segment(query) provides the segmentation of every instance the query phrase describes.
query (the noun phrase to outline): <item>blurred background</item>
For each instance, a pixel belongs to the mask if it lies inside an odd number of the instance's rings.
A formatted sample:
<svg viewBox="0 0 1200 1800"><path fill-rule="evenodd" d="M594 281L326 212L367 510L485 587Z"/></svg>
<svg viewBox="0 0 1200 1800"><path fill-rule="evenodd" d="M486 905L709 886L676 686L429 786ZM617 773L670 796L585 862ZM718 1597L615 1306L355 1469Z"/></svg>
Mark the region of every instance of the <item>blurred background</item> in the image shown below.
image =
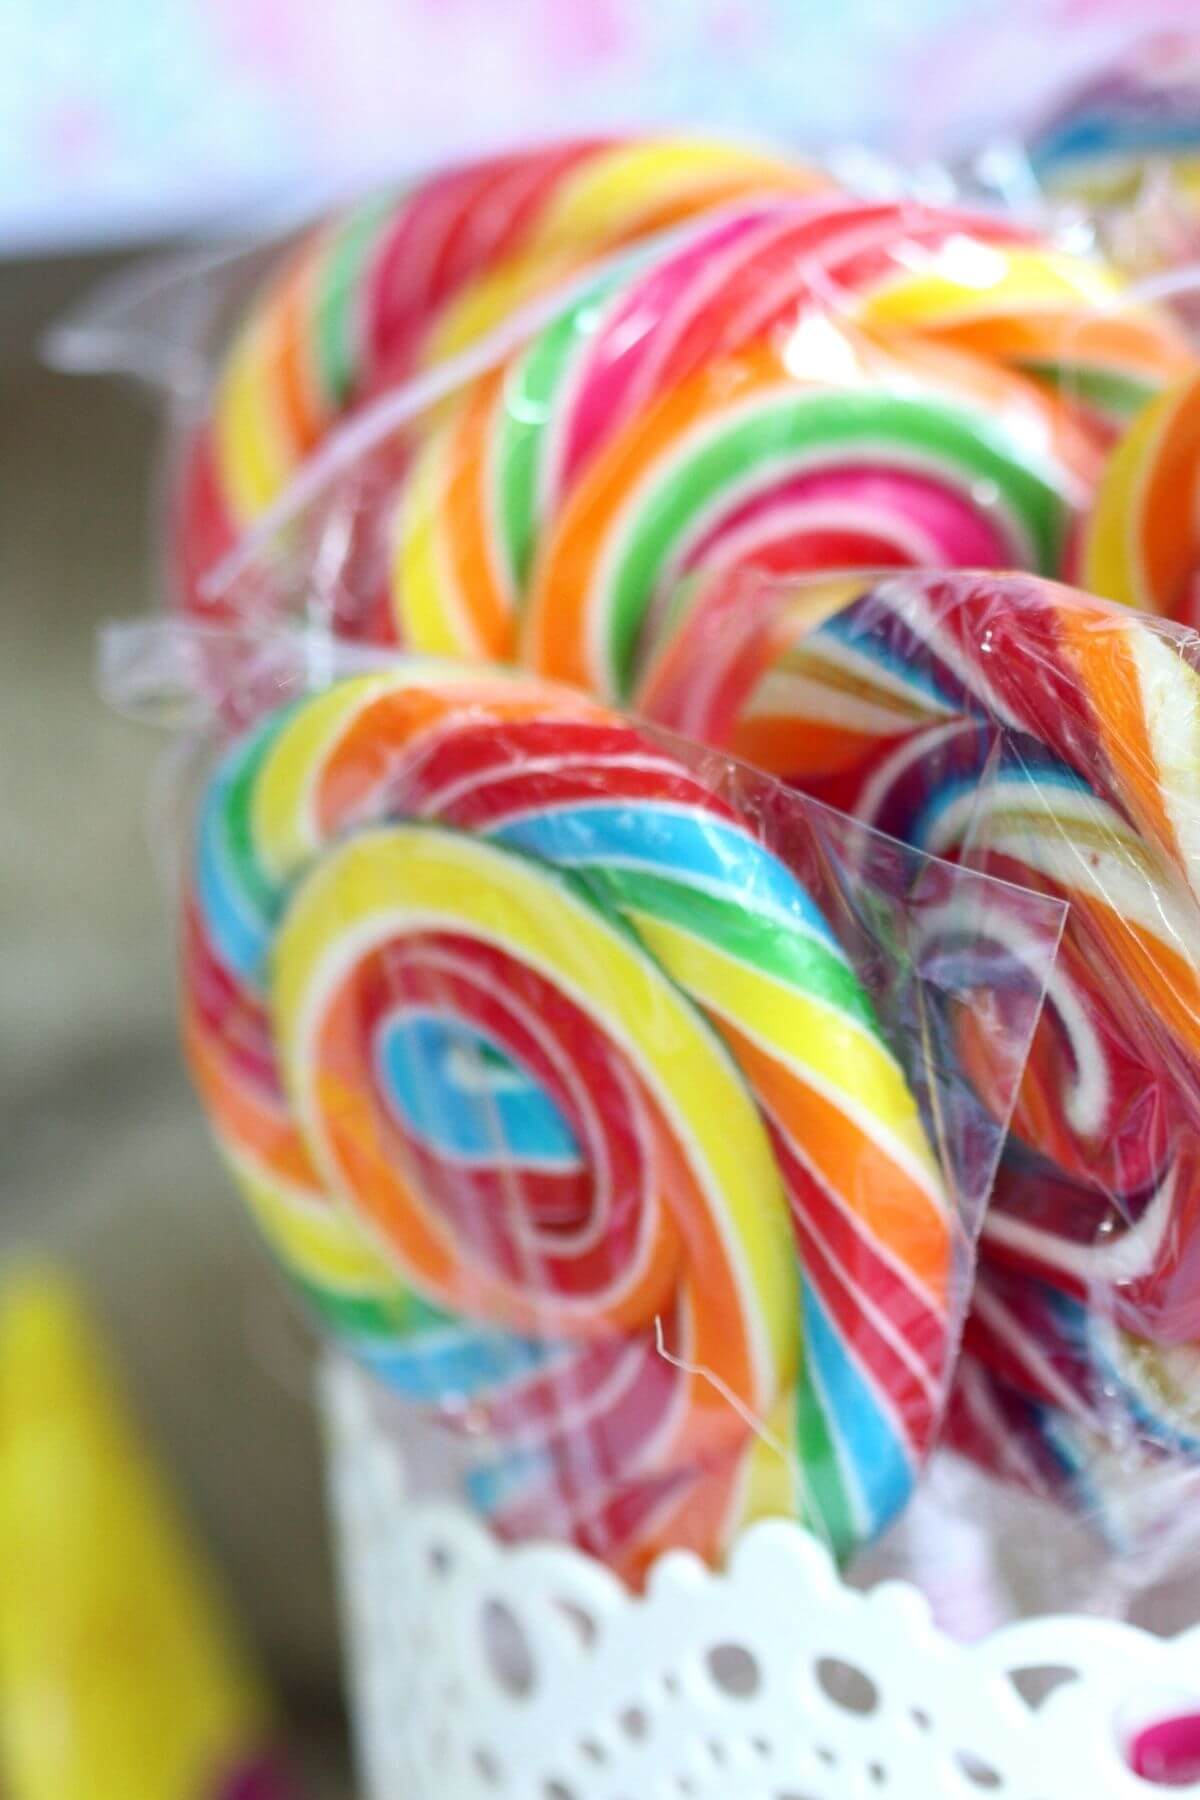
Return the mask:
<svg viewBox="0 0 1200 1800"><path fill-rule="evenodd" d="M91 674L97 626L145 605L152 587L148 516L162 449L153 402L135 386L60 377L38 364L44 326L97 276L148 250L312 211L338 193L497 144L591 126L697 124L797 145L930 164L1027 125L1055 94L1125 41L1133 8L1100 0L840 0L337 0L4 0L0 79L0 557L5 653L0 662L3 769L0 983L4 1250L52 1250L79 1273L143 1424L281 1694L308 1794L350 1794L307 1346L263 1264L208 1143L175 1050L168 923L147 829L160 740L105 712ZM1194 20L1196 0L1150 8L1156 23Z"/></svg>

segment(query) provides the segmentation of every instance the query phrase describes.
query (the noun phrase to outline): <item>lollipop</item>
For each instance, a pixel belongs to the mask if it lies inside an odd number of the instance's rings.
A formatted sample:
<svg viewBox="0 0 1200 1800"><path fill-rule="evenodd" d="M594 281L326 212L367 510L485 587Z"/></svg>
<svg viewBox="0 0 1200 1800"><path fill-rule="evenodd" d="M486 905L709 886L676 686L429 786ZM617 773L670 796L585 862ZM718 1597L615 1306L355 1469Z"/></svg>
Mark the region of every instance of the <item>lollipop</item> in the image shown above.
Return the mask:
<svg viewBox="0 0 1200 1800"><path fill-rule="evenodd" d="M843 1550L873 1535L904 1502L933 1431L947 1352L951 1241L946 1198L910 1092L854 973L805 888L732 808L655 741L588 701L532 682L426 664L348 682L282 711L233 748L210 783L200 825L185 948L185 1028L190 1060L225 1153L281 1262L335 1333L394 1386L485 1436L496 1452L474 1475L475 1496L503 1532L564 1532L630 1574L667 1543L716 1554L748 1513L797 1509Z"/></svg>
<svg viewBox="0 0 1200 1800"><path fill-rule="evenodd" d="M1181 335L1154 312L1126 305L1120 281L1099 262L1067 253L1004 220L909 202L869 203L827 191L799 195L758 166L741 191L669 236L635 244L621 262L574 289L522 351L462 380L458 394L359 455L352 498L341 485L330 494L328 537L304 564L303 605L329 604L338 632L429 653L523 660L618 696L646 612L678 573L699 562L798 569L851 565L1014 565L1059 574L1112 434L1152 395L1194 365ZM233 476L244 447L261 475L259 415L228 404L241 352L236 350L218 395L214 427L241 522L255 518L317 436L313 428L261 480ZM411 318L403 347L362 380L353 398L416 370L419 344ZM480 328L503 317L465 276L455 301ZM544 290L563 261L524 257L521 293L537 274ZM443 353L449 340L425 307L422 357ZM329 569L332 554L334 599L314 601L313 568ZM242 335L252 345L274 316L270 298ZM376 289L366 281L353 317L369 312ZM236 613L251 602L234 591L222 603ZM256 352L259 373L281 359Z"/></svg>
<svg viewBox="0 0 1200 1800"><path fill-rule="evenodd" d="M1126 1334L1100 1307L1087 1306L1045 1283L991 1265L981 1273L946 1416L947 1440L1006 1483L1084 1512L1117 1555L1136 1552L1142 1565L1152 1547L1171 1556L1191 1529L1200 1478L1200 1411L1196 1398L1200 1351L1194 1343L1164 1348Z"/></svg>
<svg viewBox="0 0 1200 1800"><path fill-rule="evenodd" d="M1070 901L1068 920L984 1230L985 1263L1015 1270L1109 1324L1102 1380L1095 1332L1072 1351L1090 1369L1092 1386L1116 1383L1138 1428L1161 1445L1179 1444L1178 1408L1167 1402L1169 1358L1200 1340L1200 912L1197 903L1200 687L1191 638L1171 627L1028 578L927 577L889 580L864 593L861 582L753 599L727 580L693 584L690 609L648 675L640 700L653 715L759 761L904 840ZM1042 1348L1067 1314L1059 1301L1018 1316ZM1031 1358L1001 1366L1013 1386Z"/></svg>
<svg viewBox="0 0 1200 1800"><path fill-rule="evenodd" d="M296 249L260 296L229 351L213 397L212 414L189 448L175 504L174 557L181 598L204 616L222 610L202 589L201 578L277 495L330 430L363 400L465 347L505 319L514 307L600 255L753 191L804 192L822 183L816 171L731 145L681 138L613 140L596 138L540 147L449 170L398 194L374 198L321 225Z"/></svg>
<svg viewBox="0 0 1200 1800"><path fill-rule="evenodd" d="M1200 35L1174 31L1146 39L1067 98L1035 131L1028 146L1029 161L1049 195L1100 209L1107 240L1122 260L1139 267L1181 261L1200 250Z"/></svg>
<svg viewBox="0 0 1200 1800"><path fill-rule="evenodd" d="M583 294L509 363L472 384L429 434L400 490L382 598L371 612L385 634L429 652L512 658L612 697L627 697L638 644L655 605L689 569L752 565L789 571L884 564L1014 566L1056 573L1067 564L1075 518L1090 494L1116 406L1135 403L1192 361L1173 331L1145 312L1109 321L1089 311L1117 291L1094 263L1062 255L1005 223L909 203L880 205L824 194L799 202L753 202L696 227L688 240Z"/></svg>
<svg viewBox="0 0 1200 1800"><path fill-rule="evenodd" d="M1156 398L1143 409L1110 458L1083 535L1080 566L1080 579L1090 590L1140 609L1194 624L1200 623L1196 575L1200 572L1200 376L1193 377Z"/></svg>

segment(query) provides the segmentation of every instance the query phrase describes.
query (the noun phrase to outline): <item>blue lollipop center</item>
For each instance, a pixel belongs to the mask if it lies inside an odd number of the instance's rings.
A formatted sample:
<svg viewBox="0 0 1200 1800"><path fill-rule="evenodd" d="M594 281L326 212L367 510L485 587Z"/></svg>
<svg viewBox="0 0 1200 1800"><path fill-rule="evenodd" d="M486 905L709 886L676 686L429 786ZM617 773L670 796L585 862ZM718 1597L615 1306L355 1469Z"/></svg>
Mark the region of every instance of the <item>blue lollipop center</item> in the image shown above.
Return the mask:
<svg viewBox="0 0 1200 1800"><path fill-rule="evenodd" d="M387 1098L409 1134L443 1156L492 1163L505 1160L567 1172L582 1167L583 1161L574 1131L557 1104L536 1079L486 1034L456 1018L430 1012L411 1012L389 1021L380 1034L376 1054Z"/></svg>

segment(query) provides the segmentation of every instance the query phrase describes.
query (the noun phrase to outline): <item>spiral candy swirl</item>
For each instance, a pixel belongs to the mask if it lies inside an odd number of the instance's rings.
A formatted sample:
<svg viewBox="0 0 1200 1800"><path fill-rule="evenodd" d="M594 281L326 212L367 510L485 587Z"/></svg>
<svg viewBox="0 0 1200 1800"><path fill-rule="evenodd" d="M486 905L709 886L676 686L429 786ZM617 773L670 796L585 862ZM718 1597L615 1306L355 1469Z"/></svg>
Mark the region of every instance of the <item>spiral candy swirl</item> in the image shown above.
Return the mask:
<svg viewBox="0 0 1200 1800"><path fill-rule="evenodd" d="M1021 566L1056 574L1068 564L1074 520L1089 498L1113 419L1191 361L1175 333L1151 314L1093 315L1119 291L1099 266L1053 251L1007 224L947 210L818 194L806 200L748 202L696 227L688 240L585 292L508 364L473 384L430 434L401 490L386 598L375 609L400 641L430 652L510 658L614 698L628 697L641 634L675 581L694 567L755 566L789 571L879 565Z"/></svg>
<svg viewBox="0 0 1200 1800"><path fill-rule="evenodd" d="M394 674L356 679L280 712L232 749L211 783L201 817L185 957L185 1027L190 1059L223 1148L278 1257L334 1330L396 1387L491 1434L498 1454L475 1478L476 1496L507 1532L563 1530L630 1573L669 1542L716 1554L746 1512L798 1508L843 1549L874 1534L904 1501L932 1434L946 1362L951 1244L946 1198L912 1097L851 968L805 888L741 818L681 762L619 718L573 695L513 679L417 664Z"/></svg>
<svg viewBox="0 0 1200 1800"><path fill-rule="evenodd" d="M184 499L179 548L193 605L239 610L245 596L205 602L194 577L256 517L347 409L482 337L534 291L550 301L563 276L619 245L630 253L571 296L521 353L463 382L459 395L360 457L361 508L333 621L337 631L426 653L514 659L621 696L642 619L678 574L701 562L799 569L881 565L1017 566L1061 574L1109 438L1144 401L1193 365L1181 333L1155 312L1128 304L1115 274L1003 220L914 202L869 202L834 192L810 171L707 146L560 147L445 176L394 207L367 208L315 237L252 313L220 379L211 427L198 440Z"/></svg>
<svg viewBox="0 0 1200 1800"><path fill-rule="evenodd" d="M232 345L218 379L211 415L189 450L175 506L174 558L182 600L203 615L222 608L202 590L201 578L283 489L308 456L350 408L482 338L522 302L598 256L749 192L804 192L823 183L816 171L733 145L686 138L615 140L595 137L530 149L450 169L399 193L371 198L315 229L266 286Z"/></svg>

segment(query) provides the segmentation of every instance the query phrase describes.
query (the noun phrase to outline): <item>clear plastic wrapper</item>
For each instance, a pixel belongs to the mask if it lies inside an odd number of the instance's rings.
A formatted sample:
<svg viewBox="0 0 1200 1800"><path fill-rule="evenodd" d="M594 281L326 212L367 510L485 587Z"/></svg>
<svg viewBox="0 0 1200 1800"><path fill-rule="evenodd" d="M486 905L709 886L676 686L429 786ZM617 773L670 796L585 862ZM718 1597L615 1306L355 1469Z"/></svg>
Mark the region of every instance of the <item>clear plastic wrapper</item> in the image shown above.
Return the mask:
<svg viewBox="0 0 1200 1800"><path fill-rule="evenodd" d="M693 217L753 195L805 194L829 182L816 167L744 144L682 137L591 137L542 144L443 170L336 211L289 247L286 239L204 257L172 258L108 283L49 334L47 353L61 367L134 373L167 392L172 443L165 513L166 571L171 598L202 616L225 616L203 579L337 428L374 399L452 359L577 273L643 239L664 237Z"/></svg>
<svg viewBox="0 0 1200 1800"><path fill-rule="evenodd" d="M618 696L645 607L686 568L742 561L795 570L863 564L1023 567L1061 577L1109 444L1141 404L1193 366L1182 328L1150 306L1134 307L1112 268L1013 218L905 196L847 196L824 173L740 151L641 143L619 147L563 146L452 173L335 219L279 260L235 331L210 343L208 393L179 446L168 518L170 588L186 612L222 623L297 618L360 642L531 663ZM556 628L559 608L599 583L616 622L603 671L580 666Z"/></svg>
<svg viewBox="0 0 1200 1800"><path fill-rule="evenodd" d="M1195 1540L1200 1444L1200 1181L1196 1178L1200 1138L1200 912L1196 882L1200 785L1194 740L1200 713L1200 639L1191 631L1031 578L978 575L843 576L836 582L796 583L739 573L699 578L682 592L637 696L648 715L751 760L897 838L1069 903L1066 927L983 1230L980 1267L949 1424L949 1439L1007 1483L1058 1500L1097 1531L1110 1554L1103 1579L1110 1586L1148 1586Z"/></svg>
<svg viewBox="0 0 1200 1800"><path fill-rule="evenodd" d="M950 1053L976 1116L1003 1137L1007 1089L990 1078L991 1034L1041 989L1039 927L1027 954L1021 908L1066 899L1072 918L1003 1160L951 1427L979 1461L1069 1507L1128 1549L1186 1509L1154 1505L1192 1454L1177 1353L1189 1354L1189 1161L1188 936L1193 908L1185 844L1152 815L1138 766L1166 657L1185 692L1192 668L1172 634L1028 583L896 577L898 626L873 637L858 567L996 567L1086 579L1123 600L1148 568L1164 613L1189 614L1195 430L1189 402L1176 437L1159 429L1196 377L1185 327L1070 237L915 197L848 197L808 169L645 144L559 148L449 175L330 223L285 256L226 343L217 331L168 510L177 625L124 646L152 687L157 656L187 670L184 694L231 725L256 718L272 694L327 684L345 653L385 660L399 650L513 664L671 722L935 854L1009 882L985 932L966 932L974 975L997 973L1004 1001L961 1014ZM667 1538L715 1551L721 1533L632 1527L623 1547L564 1515L557 1526L631 1571ZM512 1494L521 1530L554 1529L502 1457L479 1476L505 1529ZM1119 740L1132 718L1118 642L1148 682L1138 734ZM935 657L903 609L941 616L952 619ZM1163 738L1146 764L1184 781L1182 747ZM1142 557L1146 503L1175 548ZM1144 481L1140 459L1170 442L1165 476ZM571 1437L520 1465L558 1471ZM645 1500L614 1479L614 1505L626 1519ZM810 635L825 656L815 674L798 648ZM828 920L827 893L807 867L801 875ZM857 1533L823 1523L842 1549ZM593 180L615 157L622 179ZM992 672L1001 645L1013 673Z"/></svg>
<svg viewBox="0 0 1200 1800"><path fill-rule="evenodd" d="M878 1535L905 1506L936 1439L970 1287L974 1244L1062 925L1062 904L909 850L734 762L527 676L405 659L315 686L312 641L276 634L258 657L245 642L231 666L257 697L219 710L258 718L231 741L219 731L178 800L190 830L180 889L183 1023L189 1061L221 1147L276 1257L324 1326L375 1372L398 1417L431 1416L447 1429L447 1467L502 1534L574 1540L635 1581L658 1550L683 1544L715 1559L742 1523L763 1513L800 1516L844 1556ZM179 648L158 635L109 653L106 688L128 710L156 710L180 679ZM1029 952L1020 965L996 953L1018 927ZM268 662L281 706L261 711Z"/></svg>

